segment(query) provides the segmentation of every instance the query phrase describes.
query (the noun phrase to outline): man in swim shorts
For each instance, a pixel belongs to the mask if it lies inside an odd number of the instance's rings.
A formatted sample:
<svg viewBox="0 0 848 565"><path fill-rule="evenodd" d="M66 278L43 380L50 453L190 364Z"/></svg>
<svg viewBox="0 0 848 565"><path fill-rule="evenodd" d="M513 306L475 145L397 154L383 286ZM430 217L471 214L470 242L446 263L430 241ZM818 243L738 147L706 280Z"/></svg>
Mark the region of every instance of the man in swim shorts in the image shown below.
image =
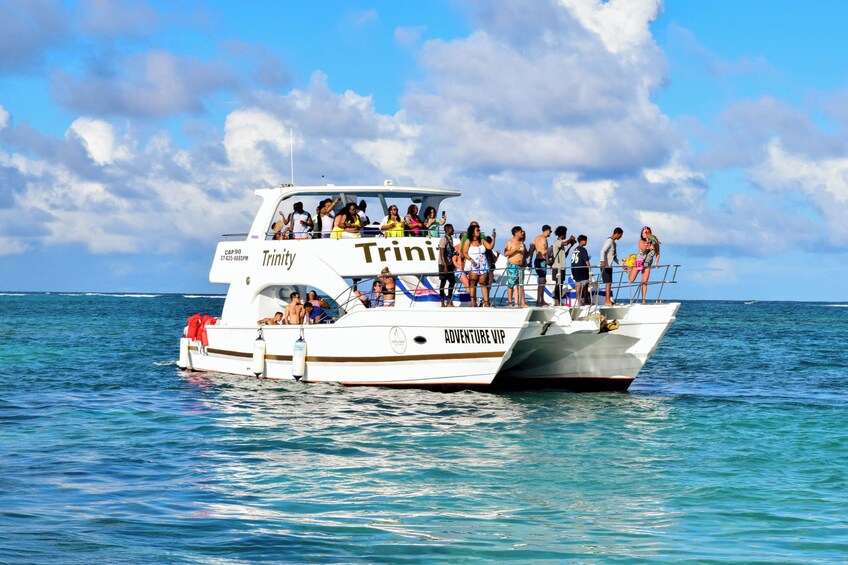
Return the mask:
<svg viewBox="0 0 848 565"><path fill-rule="evenodd" d="M542 226L542 233L534 239L533 246L531 253L535 253L535 257L533 260L533 264L538 280L536 306L548 306L549 304L544 301L544 297L548 264L546 259L548 244L547 238L551 235L551 226L546 224Z"/></svg>
<svg viewBox="0 0 848 565"><path fill-rule="evenodd" d="M525 243L526 233L520 226L516 226L511 229L513 237L507 241L504 250L504 256L507 257L507 267L506 272L508 304L517 306L527 307L525 300L523 284L524 282L523 270L528 252Z"/></svg>
<svg viewBox="0 0 848 565"><path fill-rule="evenodd" d="M614 305L612 298L612 288L613 270L614 266L620 264L627 271L627 267L618 260L616 242L623 236L623 228L616 227L611 236L606 239L602 248L599 264L601 268L601 273L602 281L605 285L605 305L610 306Z"/></svg>

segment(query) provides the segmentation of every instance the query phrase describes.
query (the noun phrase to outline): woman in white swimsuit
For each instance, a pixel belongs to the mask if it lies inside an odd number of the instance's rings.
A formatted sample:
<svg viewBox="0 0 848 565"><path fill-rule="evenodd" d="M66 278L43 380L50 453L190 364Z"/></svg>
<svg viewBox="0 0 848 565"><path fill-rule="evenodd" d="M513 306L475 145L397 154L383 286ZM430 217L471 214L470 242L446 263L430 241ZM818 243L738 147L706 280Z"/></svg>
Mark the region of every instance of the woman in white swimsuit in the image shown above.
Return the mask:
<svg viewBox="0 0 848 565"><path fill-rule="evenodd" d="M491 250L494 246L494 242L481 239L479 225L471 224L466 232L468 236L462 246L461 255L465 261L464 265L469 281L468 287L472 308L477 306L476 292L477 284L487 276L490 267L486 255L486 250ZM483 306L490 307L489 287L485 284L481 284L483 299Z"/></svg>

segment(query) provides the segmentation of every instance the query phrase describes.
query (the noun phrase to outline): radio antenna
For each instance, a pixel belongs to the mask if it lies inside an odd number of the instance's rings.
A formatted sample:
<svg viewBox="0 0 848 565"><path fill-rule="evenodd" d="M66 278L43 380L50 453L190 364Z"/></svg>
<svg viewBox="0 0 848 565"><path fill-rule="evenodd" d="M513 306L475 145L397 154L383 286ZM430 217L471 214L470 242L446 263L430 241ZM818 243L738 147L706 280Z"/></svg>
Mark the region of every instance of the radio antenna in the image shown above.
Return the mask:
<svg viewBox="0 0 848 565"><path fill-rule="evenodd" d="M290 127L290 156L291 178L291 183L294 187L294 170L293 147L293 131Z"/></svg>

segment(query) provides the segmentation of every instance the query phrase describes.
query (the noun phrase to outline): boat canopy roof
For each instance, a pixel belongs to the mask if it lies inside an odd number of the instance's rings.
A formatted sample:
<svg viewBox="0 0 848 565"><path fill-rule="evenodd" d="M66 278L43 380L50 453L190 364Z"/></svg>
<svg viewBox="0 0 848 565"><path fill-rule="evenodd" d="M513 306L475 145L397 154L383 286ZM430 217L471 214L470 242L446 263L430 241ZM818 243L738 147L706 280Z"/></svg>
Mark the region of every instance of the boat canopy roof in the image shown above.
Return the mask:
<svg viewBox="0 0 848 565"><path fill-rule="evenodd" d="M336 185L332 184L313 186L302 186L283 184L276 188L258 189L254 193L264 199L258 211L248 236L249 239L264 238L267 233L269 225L273 222L281 203L287 200L303 197L307 199L322 197L337 197L341 200L336 205L337 210L349 202L353 202L365 198L375 198L379 200L383 215L387 213L387 200L408 200L424 209L428 206L432 206L438 210L442 200L460 196L461 192L455 189L422 187L394 186L389 180L382 185Z"/></svg>
<svg viewBox="0 0 848 565"><path fill-rule="evenodd" d="M302 186L283 184L273 189L258 189L254 192L262 198L275 197L281 200L298 195L329 195L372 196L376 197L380 195L391 198L411 199L414 203L427 197L436 197L447 198L460 196L461 192L455 189L397 186L391 184L377 185L336 185L332 184L311 186Z"/></svg>

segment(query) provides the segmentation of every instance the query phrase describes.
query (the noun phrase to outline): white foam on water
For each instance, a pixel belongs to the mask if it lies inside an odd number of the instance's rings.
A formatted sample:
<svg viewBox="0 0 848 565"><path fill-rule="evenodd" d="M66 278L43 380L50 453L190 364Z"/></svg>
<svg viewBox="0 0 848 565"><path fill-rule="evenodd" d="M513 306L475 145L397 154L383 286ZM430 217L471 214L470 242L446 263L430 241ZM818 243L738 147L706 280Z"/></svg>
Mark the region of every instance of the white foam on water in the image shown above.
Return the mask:
<svg viewBox="0 0 848 565"><path fill-rule="evenodd" d="M114 293L103 293L89 292L84 294L87 296L99 296L108 297L131 298L155 298L161 296L158 294L136 294L126 293L122 294Z"/></svg>
<svg viewBox="0 0 848 565"><path fill-rule="evenodd" d="M183 298L192 299L212 298L215 299L223 299L227 297L223 295L183 295Z"/></svg>
<svg viewBox="0 0 848 565"><path fill-rule="evenodd" d="M22 293L0 293L0 296L26 296L26 294Z"/></svg>

